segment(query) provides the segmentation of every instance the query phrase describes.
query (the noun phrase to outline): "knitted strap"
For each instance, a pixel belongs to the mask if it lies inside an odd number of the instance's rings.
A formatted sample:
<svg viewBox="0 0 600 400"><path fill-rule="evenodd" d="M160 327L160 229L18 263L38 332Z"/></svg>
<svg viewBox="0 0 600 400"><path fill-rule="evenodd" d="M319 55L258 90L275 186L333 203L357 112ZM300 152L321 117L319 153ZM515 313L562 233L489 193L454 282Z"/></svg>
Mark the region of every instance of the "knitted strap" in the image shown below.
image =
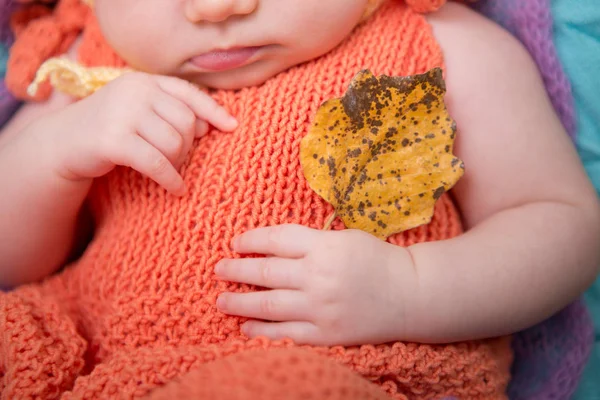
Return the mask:
<svg viewBox="0 0 600 400"><path fill-rule="evenodd" d="M417 12L422 13L427 13L435 11L442 7L446 2L446 0L405 0L410 7Z"/></svg>
<svg viewBox="0 0 600 400"><path fill-rule="evenodd" d="M9 90L18 98L41 100L45 99L51 94L51 87L47 85L42 85L33 97L28 95L27 88L34 79L38 70L45 61L66 52L77 38L83 29L90 9L78 0L61 0L52 11L48 8L38 4L28 6L15 13L11 20L17 39L12 48L7 67L6 83Z"/></svg>
<svg viewBox="0 0 600 400"><path fill-rule="evenodd" d="M411 7L415 11L421 13L427 13L432 12L437 10L445 4L447 0L405 0L406 4ZM367 16L371 14L382 4L387 0L369 0L366 13Z"/></svg>

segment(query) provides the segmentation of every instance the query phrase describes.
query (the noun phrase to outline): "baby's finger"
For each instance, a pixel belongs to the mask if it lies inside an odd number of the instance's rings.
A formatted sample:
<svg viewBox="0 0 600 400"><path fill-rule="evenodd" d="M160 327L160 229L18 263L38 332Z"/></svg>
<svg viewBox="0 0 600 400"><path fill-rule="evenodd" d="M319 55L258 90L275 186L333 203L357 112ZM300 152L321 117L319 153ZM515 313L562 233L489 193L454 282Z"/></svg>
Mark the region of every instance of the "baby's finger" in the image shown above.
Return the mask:
<svg viewBox="0 0 600 400"><path fill-rule="evenodd" d="M147 176L163 187L172 194L179 196L185 194L185 186L182 178L166 156L138 135L126 135L120 143L115 148L111 161L117 165L128 166Z"/></svg>
<svg viewBox="0 0 600 400"><path fill-rule="evenodd" d="M307 344L324 345L325 343L319 335L319 328L312 323L299 321L287 322L273 322L249 321L242 326L242 331L248 338L265 337L275 340L291 339L297 344Z"/></svg>
<svg viewBox="0 0 600 400"><path fill-rule="evenodd" d="M283 321L298 320L305 321L310 317L311 311L307 297L303 292L288 290L270 290L265 291L246 293L225 293L219 296L217 303L218 309L225 314L270 321Z"/></svg>
<svg viewBox="0 0 600 400"><path fill-rule="evenodd" d="M154 112L178 131L183 138L183 146L180 155L186 156L192 146L193 141L196 135L196 124L197 118L193 111L184 103L177 99L177 98L164 94L154 101L153 108Z"/></svg>
<svg viewBox="0 0 600 400"><path fill-rule="evenodd" d="M208 123L204 120L196 119L196 129L195 134L196 138L199 138L204 136L208 133L209 129Z"/></svg>
<svg viewBox="0 0 600 400"><path fill-rule="evenodd" d="M146 141L167 157L172 164L177 165L184 151L185 143L184 137L169 123L153 112L150 112L138 122L138 134Z"/></svg>
<svg viewBox="0 0 600 400"><path fill-rule="evenodd" d="M264 257L262 258L228 259L220 261L215 268L215 273L219 278L233 282L249 284L267 288L278 289L300 289L304 280L304 274L306 269L301 267L299 261L274 257Z"/></svg>
<svg viewBox="0 0 600 400"><path fill-rule="evenodd" d="M244 254L256 253L259 254L272 255L285 258L301 258L308 254L322 238L323 232L298 225L280 225L253 229L244 233L233 240L233 250L239 253Z"/></svg>
<svg viewBox="0 0 600 400"><path fill-rule="evenodd" d="M205 120L222 131L233 131L238 125L237 120L233 117L211 97L187 81L172 77L158 76L157 81L160 88L165 92L178 99L188 105L199 119Z"/></svg>

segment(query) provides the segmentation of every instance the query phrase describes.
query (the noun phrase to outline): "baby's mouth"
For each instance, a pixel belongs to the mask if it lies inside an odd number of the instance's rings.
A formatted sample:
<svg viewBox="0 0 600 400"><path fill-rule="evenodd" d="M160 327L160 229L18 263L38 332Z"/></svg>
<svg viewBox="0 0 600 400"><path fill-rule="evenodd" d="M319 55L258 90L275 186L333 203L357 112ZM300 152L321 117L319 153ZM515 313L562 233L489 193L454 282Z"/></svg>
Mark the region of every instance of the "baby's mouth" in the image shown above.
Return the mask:
<svg viewBox="0 0 600 400"><path fill-rule="evenodd" d="M190 61L192 65L199 69L209 71L222 71L234 69L249 63L255 56L262 47L241 47L224 50L216 50L193 57Z"/></svg>

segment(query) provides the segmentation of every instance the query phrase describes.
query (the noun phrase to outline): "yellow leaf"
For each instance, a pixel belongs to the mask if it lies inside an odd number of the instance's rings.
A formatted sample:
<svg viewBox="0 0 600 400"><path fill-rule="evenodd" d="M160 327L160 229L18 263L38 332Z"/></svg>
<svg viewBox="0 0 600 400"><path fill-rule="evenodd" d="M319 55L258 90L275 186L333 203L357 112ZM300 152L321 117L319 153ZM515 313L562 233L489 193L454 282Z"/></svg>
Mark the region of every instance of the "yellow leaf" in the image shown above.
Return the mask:
<svg viewBox="0 0 600 400"><path fill-rule="evenodd" d="M452 154L456 125L449 115L444 104L445 86L440 68L436 68L424 74L406 77L376 77L369 71L362 71L356 75L344 97L327 101L319 108L312 128L301 144L301 158L304 174L311 188L332 205L347 227L362 230L384 239L396 233L429 223L433 214L435 202L461 178L464 172L463 162Z"/></svg>

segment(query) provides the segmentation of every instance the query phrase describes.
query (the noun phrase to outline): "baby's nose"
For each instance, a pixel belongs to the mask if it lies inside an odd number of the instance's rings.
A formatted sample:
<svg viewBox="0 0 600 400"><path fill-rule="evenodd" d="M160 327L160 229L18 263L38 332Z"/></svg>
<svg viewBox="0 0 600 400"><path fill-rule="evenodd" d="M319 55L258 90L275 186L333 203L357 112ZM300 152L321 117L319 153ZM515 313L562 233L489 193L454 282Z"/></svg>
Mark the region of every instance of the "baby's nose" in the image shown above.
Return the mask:
<svg viewBox="0 0 600 400"><path fill-rule="evenodd" d="M258 6L259 0L187 0L185 7L186 18L192 22L196 23L205 21L208 22L220 22L236 15L247 15L253 13Z"/></svg>

